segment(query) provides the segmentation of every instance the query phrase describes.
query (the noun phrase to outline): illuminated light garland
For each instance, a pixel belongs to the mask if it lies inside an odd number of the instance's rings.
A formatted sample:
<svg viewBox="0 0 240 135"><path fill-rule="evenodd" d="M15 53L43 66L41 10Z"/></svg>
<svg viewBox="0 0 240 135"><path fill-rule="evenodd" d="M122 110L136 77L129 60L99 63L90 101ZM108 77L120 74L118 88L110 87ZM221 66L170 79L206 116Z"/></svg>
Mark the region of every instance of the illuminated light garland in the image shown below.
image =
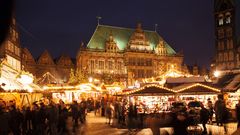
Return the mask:
<svg viewBox="0 0 240 135"><path fill-rule="evenodd" d="M173 90L159 85L153 84L150 85L147 85L142 87L138 89L132 90L133 91L119 93L119 95L127 95L137 92L144 90L145 88L154 87L161 89L162 89L175 93L177 92Z"/></svg>
<svg viewBox="0 0 240 135"><path fill-rule="evenodd" d="M147 85L138 89L137 89L127 92L118 93L118 95L129 95L136 92L144 90L146 88L152 87L156 87L162 89L175 93L177 93L190 89L194 87L199 86L212 90L216 92L219 92L220 94L221 90L220 90L216 88L215 88L205 85L198 83L195 84L191 85L181 89L177 90L170 89L165 87L161 86L155 84Z"/></svg>
<svg viewBox="0 0 240 135"><path fill-rule="evenodd" d="M177 93L180 92L190 89L194 87L199 86L212 90L216 92L221 92L221 90L215 88L205 85L199 83L195 83L197 84L194 84L190 86L177 90L176 91Z"/></svg>

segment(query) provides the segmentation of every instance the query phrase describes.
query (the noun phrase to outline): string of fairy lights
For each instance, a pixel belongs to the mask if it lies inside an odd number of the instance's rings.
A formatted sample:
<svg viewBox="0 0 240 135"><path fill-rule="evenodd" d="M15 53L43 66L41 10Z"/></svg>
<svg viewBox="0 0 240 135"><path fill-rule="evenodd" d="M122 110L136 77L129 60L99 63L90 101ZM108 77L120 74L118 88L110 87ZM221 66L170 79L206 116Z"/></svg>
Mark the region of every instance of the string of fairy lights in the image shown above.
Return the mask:
<svg viewBox="0 0 240 135"><path fill-rule="evenodd" d="M191 85L180 89L172 89L164 87L160 85L155 84L147 85L144 86L140 88L133 90L125 92L118 93L118 95L131 95L131 94L145 90L147 88L154 87L160 89L166 90L170 92L173 92L175 94L188 90L192 88L200 86L201 87L206 88L215 92L220 93L221 91L222 90L212 87L202 84L198 83L195 83Z"/></svg>

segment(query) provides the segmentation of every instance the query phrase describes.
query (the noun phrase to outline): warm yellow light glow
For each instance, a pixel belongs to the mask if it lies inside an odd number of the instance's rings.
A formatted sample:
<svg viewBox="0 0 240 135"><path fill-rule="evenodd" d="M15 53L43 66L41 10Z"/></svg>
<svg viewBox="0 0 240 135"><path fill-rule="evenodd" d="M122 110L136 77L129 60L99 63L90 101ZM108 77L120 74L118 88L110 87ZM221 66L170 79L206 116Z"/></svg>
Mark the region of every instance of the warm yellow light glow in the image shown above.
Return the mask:
<svg viewBox="0 0 240 135"><path fill-rule="evenodd" d="M91 84L93 82L93 78L91 77L88 78L88 79Z"/></svg>
<svg viewBox="0 0 240 135"><path fill-rule="evenodd" d="M22 74L19 79L18 81L22 83L23 84L27 85L33 83L33 77L29 75L23 74Z"/></svg>
<svg viewBox="0 0 240 135"><path fill-rule="evenodd" d="M216 70L215 72L214 70L214 77L219 77L221 75L220 71Z"/></svg>

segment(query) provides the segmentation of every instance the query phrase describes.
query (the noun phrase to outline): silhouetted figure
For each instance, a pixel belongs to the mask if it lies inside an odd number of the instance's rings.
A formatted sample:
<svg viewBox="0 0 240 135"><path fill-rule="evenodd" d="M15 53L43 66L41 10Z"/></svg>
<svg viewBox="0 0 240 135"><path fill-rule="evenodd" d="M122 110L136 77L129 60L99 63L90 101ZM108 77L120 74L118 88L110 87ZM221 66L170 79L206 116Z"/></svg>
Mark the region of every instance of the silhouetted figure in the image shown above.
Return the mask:
<svg viewBox="0 0 240 135"><path fill-rule="evenodd" d="M207 134L207 130L206 125L209 119L210 114L208 110L206 109L202 103L201 104L200 117L200 121L202 124L204 131L203 129L203 134Z"/></svg>
<svg viewBox="0 0 240 135"><path fill-rule="evenodd" d="M9 124L9 116L7 112L6 111L5 106L6 108L6 104L5 102L1 100L0 103L0 135L8 135L9 129L10 131Z"/></svg>
<svg viewBox="0 0 240 135"><path fill-rule="evenodd" d="M218 95L218 99L215 103L214 107L216 118L217 125L223 126L223 113L225 105L225 104L223 100L223 95Z"/></svg>
<svg viewBox="0 0 240 135"><path fill-rule="evenodd" d="M73 104L71 105L72 117L72 121L74 122L73 127L73 132L75 132L75 130L78 125L79 111L78 105L77 101L73 101Z"/></svg>
<svg viewBox="0 0 240 135"><path fill-rule="evenodd" d="M179 112L177 113L176 113L173 119L174 121L173 120L174 135L188 135L187 128L190 124L190 118L189 120L188 116L186 112Z"/></svg>
<svg viewBox="0 0 240 135"><path fill-rule="evenodd" d="M236 112L237 124L238 122L237 126L239 129L240 125L240 101L239 99L238 104L236 104Z"/></svg>

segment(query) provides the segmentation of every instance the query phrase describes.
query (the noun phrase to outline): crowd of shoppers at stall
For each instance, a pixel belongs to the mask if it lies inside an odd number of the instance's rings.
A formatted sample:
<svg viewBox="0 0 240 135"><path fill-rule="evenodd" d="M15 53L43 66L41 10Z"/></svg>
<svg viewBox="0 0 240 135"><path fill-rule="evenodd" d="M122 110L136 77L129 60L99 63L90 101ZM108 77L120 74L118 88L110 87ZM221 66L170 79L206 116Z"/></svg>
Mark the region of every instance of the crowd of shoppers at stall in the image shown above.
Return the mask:
<svg viewBox="0 0 240 135"><path fill-rule="evenodd" d="M82 99L81 102L74 101L70 104L65 104L61 99L56 103L50 100L35 102L30 106L17 107L14 100L7 102L0 99L0 135L6 135L10 134L17 135L62 135L69 134L69 132L76 132L76 131L80 125L84 125L86 121L86 117L87 113L93 111L96 117L106 117L106 124L124 128L128 128L130 133L138 131L138 129L146 128L151 128L154 134L160 134L155 132L159 132L159 125L166 123L171 124L167 126L173 127L175 135L182 135L187 134L189 125L196 126L201 123L203 128L202 133L207 134L206 124L213 124L213 116L215 113L215 120L217 125L224 127L224 131L227 133L226 124L230 118L230 114L224 101L223 96L219 96L217 101L213 104L210 98L207 100L207 104L204 105L200 103L198 116L199 116L197 121L195 121L195 114L194 110L188 110L187 108L183 108L170 111L169 115L167 115L163 112L159 118L159 115L151 115L151 117L146 118L144 108L141 108L141 113L139 110L139 104L136 102L132 102L125 99L118 100L113 98L107 98L95 99L89 98L86 100ZM238 127L240 126L240 100L236 107L236 112ZM69 115L71 118L71 128L67 127L67 122ZM170 119L165 117L170 116ZM152 113L156 114L157 112Z"/></svg>
<svg viewBox="0 0 240 135"><path fill-rule="evenodd" d="M232 115L226 105L224 100L223 95L219 95L217 100L213 103L212 99L208 99L203 103L199 101L200 105L198 107L198 113L199 114L195 115L193 110L187 108L176 111L171 111L171 118L170 126L172 126L174 130L174 135L182 135L187 134L188 130L187 127L192 126L198 126L198 124L202 124L201 131L204 135L212 131L207 131L206 124L213 124L213 120L219 126L221 126L224 128L224 132L227 133L227 127L226 125L232 117ZM146 115L144 115L145 111L144 110L139 114L139 105L135 102L128 102L125 100L107 100L102 98L99 109L101 108L101 116L106 116L106 123L111 125L124 126L129 129L129 131L140 129L144 127L150 128L146 125L153 125L153 124L146 122ZM236 107L236 118L238 122L238 128L240 124L240 100ZM165 116L163 111L163 116L157 120L161 121L166 120Z"/></svg>

